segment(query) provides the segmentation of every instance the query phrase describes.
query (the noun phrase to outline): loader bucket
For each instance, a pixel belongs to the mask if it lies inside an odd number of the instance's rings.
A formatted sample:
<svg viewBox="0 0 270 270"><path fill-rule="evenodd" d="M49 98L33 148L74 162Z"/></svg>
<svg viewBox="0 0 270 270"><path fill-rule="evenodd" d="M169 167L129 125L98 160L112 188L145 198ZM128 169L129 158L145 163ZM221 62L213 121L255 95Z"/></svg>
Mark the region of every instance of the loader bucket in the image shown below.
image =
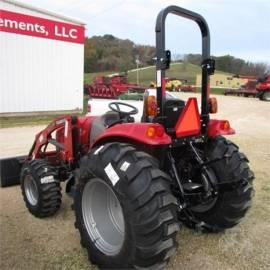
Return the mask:
<svg viewBox="0 0 270 270"><path fill-rule="evenodd" d="M27 156L19 156L17 157L13 157L4 159L0 159L0 186L3 187L7 187L20 184L20 176L21 168Z"/></svg>

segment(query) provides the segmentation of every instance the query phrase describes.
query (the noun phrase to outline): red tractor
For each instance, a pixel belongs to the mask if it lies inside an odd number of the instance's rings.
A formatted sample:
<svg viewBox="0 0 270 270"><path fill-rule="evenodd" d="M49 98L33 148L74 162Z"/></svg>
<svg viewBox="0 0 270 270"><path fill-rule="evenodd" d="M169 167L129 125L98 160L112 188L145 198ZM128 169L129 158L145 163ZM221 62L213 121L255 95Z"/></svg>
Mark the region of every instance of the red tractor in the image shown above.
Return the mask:
<svg viewBox="0 0 270 270"><path fill-rule="evenodd" d="M112 99L117 97L126 92L130 89L135 90L140 92L144 92L145 88L146 87L139 86L136 84L132 84L128 83L127 78L126 76L122 75L114 75L110 76L99 76L94 79L93 83L89 85L85 85L85 92L89 94L91 97L108 98Z"/></svg>
<svg viewBox="0 0 270 270"><path fill-rule="evenodd" d="M219 232L233 227L240 222L250 207L253 193L252 181L254 177L248 165L248 158L241 153L236 145L222 136L235 133L227 120L210 119L209 113L216 113L217 107L215 99L209 97L208 87L209 75L214 73L215 65L210 56L210 35L207 23L201 15L175 6L169 6L159 13L156 24L156 54L157 96L145 96L144 122L135 123L133 116L138 110L133 106L119 102L113 102L109 104L110 111L100 116L61 117L57 119L37 135L28 155L24 159L20 174L20 181L23 197L27 208L35 217L44 218L55 214L61 206L61 182L67 182L66 191L74 197L75 227L79 230L82 246L87 249L91 262L104 269L163 269L177 248L176 236L182 224L203 232ZM170 66L170 51L165 50L165 19L171 13L195 21L201 30L202 38L202 92L200 113L196 98L190 98L187 102L177 99L166 99L165 90L165 75ZM2 177L13 177L20 166L20 159L6 160L2 167Z"/></svg>
<svg viewBox="0 0 270 270"><path fill-rule="evenodd" d="M257 96L258 96L260 100L269 101L270 101L270 75L266 75L265 77L261 78L258 80L258 84L256 86L256 90L258 91Z"/></svg>

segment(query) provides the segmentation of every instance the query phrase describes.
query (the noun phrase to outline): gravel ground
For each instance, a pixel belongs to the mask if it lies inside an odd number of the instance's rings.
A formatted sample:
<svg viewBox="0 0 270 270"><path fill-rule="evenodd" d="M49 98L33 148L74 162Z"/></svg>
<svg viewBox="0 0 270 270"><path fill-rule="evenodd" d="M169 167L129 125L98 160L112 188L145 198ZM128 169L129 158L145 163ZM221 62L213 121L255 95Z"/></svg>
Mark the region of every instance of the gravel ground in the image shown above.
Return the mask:
<svg viewBox="0 0 270 270"><path fill-rule="evenodd" d="M233 229L219 234L205 234L197 233L185 228L178 234L179 248L169 265L168 269L181 269L186 270L205 269L209 270L224 269L270 269L270 198L270 125L269 121L270 111L270 104L251 98L245 98L218 96L220 114L216 118L230 119L232 126L238 131L235 136L230 137L250 159L250 164L256 175L255 186L256 192L253 207L241 224ZM18 269L22 270L37 269L97 269L88 262L86 252L80 246L79 235L74 228L74 215L70 208L72 200L64 194L63 203L60 211L53 217L41 220L33 217L29 214L24 205L19 187L0 189L0 269ZM5 157L26 154L31 145L35 135L42 127L29 127L0 129L0 156ZM186 100L186 94L180 94Z"/></svg>

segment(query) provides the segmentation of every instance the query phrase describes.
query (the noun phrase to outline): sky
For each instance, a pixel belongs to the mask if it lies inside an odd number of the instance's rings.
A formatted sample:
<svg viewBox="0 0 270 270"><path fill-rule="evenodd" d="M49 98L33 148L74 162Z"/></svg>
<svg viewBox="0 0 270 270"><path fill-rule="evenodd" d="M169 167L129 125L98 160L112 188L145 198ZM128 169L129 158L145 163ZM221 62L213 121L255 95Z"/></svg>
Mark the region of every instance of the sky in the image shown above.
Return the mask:
<svg viewBox="0 0 270 270"><path fill-rule="evenodd" d="M95 1L91 0L27 0L26 3L78 19L86 23L86 36L110 34L123 39L129 39L138 44L155 45L155 25L156 17L159 11L169 5L176 5L191 10L200 14L206 19L209 25L211 36L211 54L217 56L229 54L253 62L264 62L270 64L270 0L99 0ZM173 54L200 53L201 47L200 32L198 26L193 22L173 15L169 15L166 24L166 47L171 50Z"/></svg>

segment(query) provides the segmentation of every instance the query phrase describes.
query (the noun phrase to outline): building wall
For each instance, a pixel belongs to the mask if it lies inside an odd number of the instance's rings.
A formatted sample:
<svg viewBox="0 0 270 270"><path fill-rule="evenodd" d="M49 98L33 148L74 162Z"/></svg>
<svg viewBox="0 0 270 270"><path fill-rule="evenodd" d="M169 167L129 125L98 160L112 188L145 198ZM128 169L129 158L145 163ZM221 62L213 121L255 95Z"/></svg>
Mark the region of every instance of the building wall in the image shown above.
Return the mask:
<svg viewBox="0 0 270 270"><path fill-rule="evenodd" d="M247 79L237 78L234 77L229 75L223 74L218 74L218 73L211 76L210 77L210 87L215 88L234 88L238 89L239 88L243 85L247 83L248 80ZM199 73L196 78L196 86L199 87L201 86L201 76Z"/></svg>
<svg viewBox="0 0 270 270"><path fill-rule="evenodd" d="M0 106L0 113L14 113L60 111L83 110L83 78L84 48L83 44L55 40L4 32L0 32L0 75L0 93L1 97ZM39 17L60 21L67 22L58 18L0 1L0 9L7 10Z"/></svg>

